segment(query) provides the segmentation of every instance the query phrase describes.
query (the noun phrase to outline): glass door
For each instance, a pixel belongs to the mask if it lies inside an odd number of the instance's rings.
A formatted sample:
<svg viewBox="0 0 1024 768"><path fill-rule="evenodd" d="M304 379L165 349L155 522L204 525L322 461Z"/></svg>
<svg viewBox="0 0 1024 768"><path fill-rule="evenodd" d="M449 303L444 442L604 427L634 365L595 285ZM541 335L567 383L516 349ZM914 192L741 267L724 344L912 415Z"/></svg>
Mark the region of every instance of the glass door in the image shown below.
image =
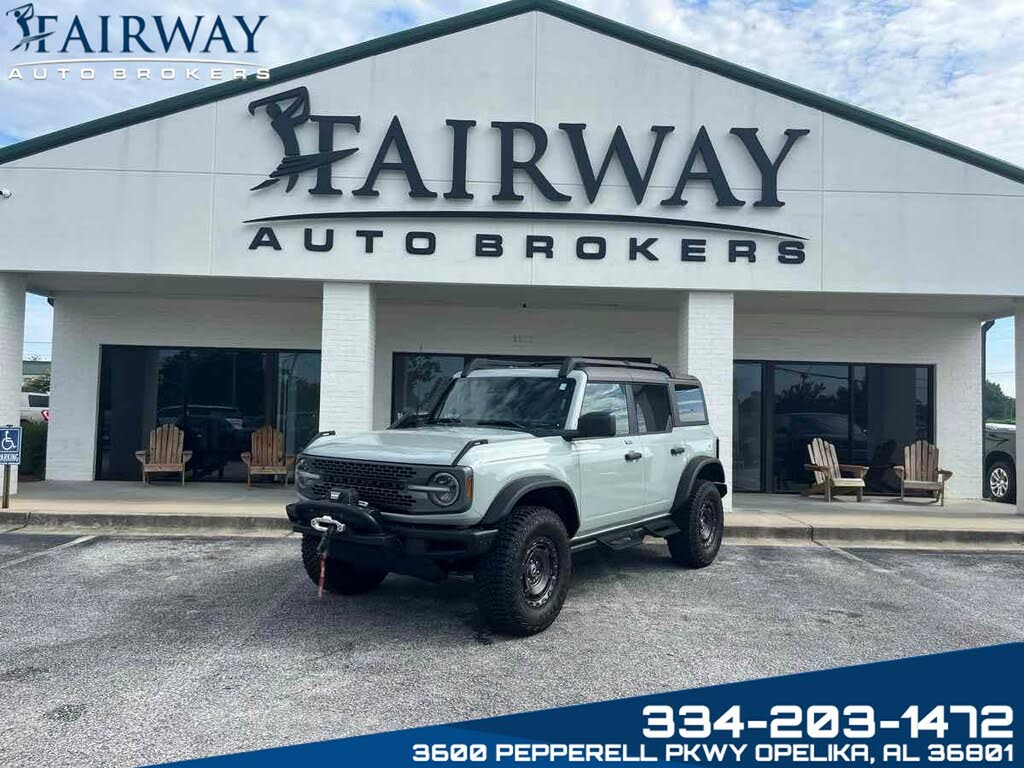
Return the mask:
<svg viewBox="0 0 1024 768"><path fill-rule="evenodd" d="M773 365L772 441L773 445L773 488L777 491L797 491L809 487L813 477L805 467L809 460L807 446L817 436L833 444L842 461L850 461L851 451L851 417L850 366L834 364L779 363ZM855 463L864 458L865 444L854 439L852 455Z"/></svg>
<svg viewBox="0 0 1024 768"><path fill-rule="evenodd" d="M733 440L733 484L736 491L758 492L764 490L763 469L763 422L764 418L763 385L764 366L760 363L736 363L734 367Z"/></svg>

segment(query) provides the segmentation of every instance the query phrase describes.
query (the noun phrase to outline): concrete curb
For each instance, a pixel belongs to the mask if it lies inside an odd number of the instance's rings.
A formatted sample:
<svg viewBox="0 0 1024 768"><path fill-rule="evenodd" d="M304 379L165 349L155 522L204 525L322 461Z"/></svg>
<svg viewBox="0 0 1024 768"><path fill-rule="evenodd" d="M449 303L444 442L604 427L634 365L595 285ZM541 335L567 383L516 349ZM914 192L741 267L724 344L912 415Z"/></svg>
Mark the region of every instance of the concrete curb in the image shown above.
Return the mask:
<svg viewBox="0 0 1024 768"><path fill-rule="evenodd" d="M111 532L122 530L137 532L187 532L200 533L208 531L248 533L287 533L291 531L291 524L283 514L279 517L231 515L149 514L84 513L34 512L22 512L0 511L0 526L5 528L24 527L52 529L68 528L77 530L86 529L105 529Z"/></svg>
<svg viewBox="0 0 1024 768"><path fill-rule="evenodd" d="M164 513L71 513L40 511L26 512L0 510L0 530L33 529L43 532L67 530L113 533L121 532L140 534L210 534L287 535L292 529L285 516L207 515ZM982 530L939 528L885 528L830 526L815 527L809 524L799 523L780 526L726 523L725 540L733 542L830 544L834 545L855 544L884 547L888 546L1024 546L1024 533L1008 530Z"/></svg>
<svg viewBox="0 0 1024 768"><path fill-rule="evenodd" d="M934 546L949 545L1009 545L1024 546L1024 533L1011 530L935 528L882 528L846 526L813 526L809 524L781 526L759 525L730 525L726 523L725 538L730 541L756 540L761 541L803 541L820 544L835 544L910 545Z"/></svg>

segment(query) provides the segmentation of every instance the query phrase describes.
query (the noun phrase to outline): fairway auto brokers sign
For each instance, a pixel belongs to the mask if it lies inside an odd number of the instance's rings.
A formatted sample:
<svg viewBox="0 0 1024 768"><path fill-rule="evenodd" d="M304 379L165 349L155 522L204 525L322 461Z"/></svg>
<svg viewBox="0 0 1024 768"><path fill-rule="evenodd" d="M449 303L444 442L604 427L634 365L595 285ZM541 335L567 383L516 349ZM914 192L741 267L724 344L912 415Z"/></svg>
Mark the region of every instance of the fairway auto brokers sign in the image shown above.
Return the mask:
<svg viewBox="0 0 1024 768"><path fill-rule="evenodd" d="M652 125L644 153L634 152L621 126L617 126L609 143L599 153L587 139L585 123L559 122L556 134L530 121L490 121L490 137L473 119L448 119L451 158L451 182L426 184L398 115L393 116L385 132L368 146L374 157L361 184L342 190L331 172L363 147L350 145L362 122L360 115L314 115L307 87L298 87L250 102L249 114L264 113L283 148L283 157L267 178L251 189L257 192L280 187L291 193L304 173L310 176L309 194L320 198L350 195L356 198L379 198L377 186L383 173L405 179L412 204L399 210L338 210L265 216L244 222L256 227L248 249L281 251L295 233L277 230L286 223L322 223L302 228L302 248L311 252L332 252L336 246L336 229L323 223L353 221L421 220L426 225L396 233L381 229L355 228L346 248L373 255L376 243L400 237L405 253L416 257L436 254L440 237L428 223L443 220L481 222L473 240L475 257L555 258L555 236L536 232L514 242L499 230L501 221L566 222L593 226L595 233L574 237L574 258L589 261L618 258L640 263L672 258L687 262L705 262L712 259L751 263L765 257L795 266L805 261L805 237L760 227L677 217L688 203L687 194L697 183L710 189L719 208L779 209L786 204L777 194L780 169L809 128L788 128L770 142L782 147L772 154L763 146L757 127L733 127L726 136L713 138L702 124L684 153L671 158L662 150L675 125ZM473 209L456 203L475 199L466 182L472 177L466 162L471 141L491 140L498 155L499 179L492 201L507 205L524 201L520 185L527 180L541 197L553 204L569 203L573 197L550 182L540 165L551 141L563 141L570 150L587 205L595 202L613 162L619 165L637 206L643 204L658 163L676 163L679 170L672 193L657 202L662 216L553 210ZM743 200L733 191L715 145L718 141L736 142L760 175L760 188L755 200ZM708 230L730 235L715 254L706 239L691 231L671 240L649 234L651 229ZM621 254L611 252L602 230L610 225L630 227L636 231ZM416 201L439 199L453 203L451 207L416 208ZM303 140L315 146L315 151L304 151ZM347 135L343 146L339 146L339 135Z"/></svg>

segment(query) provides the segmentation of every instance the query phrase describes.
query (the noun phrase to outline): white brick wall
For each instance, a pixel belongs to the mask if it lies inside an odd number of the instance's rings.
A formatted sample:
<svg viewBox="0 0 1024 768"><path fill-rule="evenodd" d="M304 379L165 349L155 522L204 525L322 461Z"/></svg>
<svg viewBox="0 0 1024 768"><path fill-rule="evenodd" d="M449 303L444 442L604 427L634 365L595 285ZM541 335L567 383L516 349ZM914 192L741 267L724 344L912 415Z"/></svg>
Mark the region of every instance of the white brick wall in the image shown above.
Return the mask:
<svg viewBox="0 0 1024 768"><path fill-rule="evenodd" d="M18 425L20 420L25 301L26 297L26 283L23 275L4 273L0 273L0 425ZM16 493L17 483L17 467L12 467L11 474L12 481L11 491Z"/></svg>
<svg viewBox="0 0 1024 768"><path fill-rule="evenodd" d="M982 464L981 330L979 320L967 318L897 316L893 315L739 314L736 318L736 359L759 359L783 361L931 364L935 366L935 388L936 438L942 465L955 473L948 486L948 496L974 498L980 496Z"/></svg>
<svg viewBox="0 0 1024 768"><path fill-rule="evenodd" d="M341 434L350 434L370 430L373 424L374 363L375 356L376 316L374 290L372 285L365 283L346 283L328 282L323 284L322 317L320 430L334 430Z"/></svg>
<svg viewBox="0 0 1024 768"><path fill-rule="evenodd" d="M732 488L733 376L734 319L734 301L732 292L690 292L681 296L677 322L680 368L700 379L705 392L710 425L719 437L719 456L723 465L728 486ZM732 508L732 495L728 494L723 501L727 511Z"/></svg>
<svg viewBox="0 0 1024 768"><path fill-rule="evenodd" d="M524 308L376 303L368 284L327 283L323 302L238 299L184 299L115 295L60 294L55 298L52 409L47 472L52 479L91 479L94 474L100 344L123 344L305 349L323 348L321 426L347 432L385 426L390 418L392 353L417 351L510 354L644 356L699 375L706 385L713 427L726 439L732 430L732 367L727 353L732 300L728 293L695 292L684 299L679 312L601 307ZM936 368L937 439L944 463L955 472L949 495L978 496L981 480L980 324L973 319L879 315L741 314L735 316L735 358L753 359L934 364ZM21 337L24 285L8 278L0 284L0 329ZM728 472L731 440L723 439L722 448ZM20 354L15 369L20 383Z"/></svg>
<svg viewBox="0 0 1024 768"><path fill-rule="evenodd" d="M54 319L51 409L54 417L49 428L46 477L57 480L88 480L94 478L100 348L102 344L211 347L242 347L272 349L317 349L320 345L320 308L317 302L278 301L263 299L184 299L98 294L57 294L54 303Z"/></svg>
<svg viewBox="0 0 1024 768"><path fill-rule="evenodd" d="M385 426L390 418L392 379L392 353L397 352L445 352L465 354L498 354L566 356L575 355L649 357L673 367L677 364L674 337L675 314L671 312L630 310L611 308L535 308L414 305L382 302L378 306L374 420L376 428Z"/></svg>

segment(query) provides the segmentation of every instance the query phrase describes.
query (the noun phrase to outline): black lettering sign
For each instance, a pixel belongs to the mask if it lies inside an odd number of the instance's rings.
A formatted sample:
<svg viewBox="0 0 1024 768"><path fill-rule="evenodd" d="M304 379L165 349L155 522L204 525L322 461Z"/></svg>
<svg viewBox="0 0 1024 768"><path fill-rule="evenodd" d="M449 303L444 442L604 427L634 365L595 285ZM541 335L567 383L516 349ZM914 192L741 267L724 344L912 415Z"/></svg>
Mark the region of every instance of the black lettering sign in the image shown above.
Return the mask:
<svg viewBox="0 0 1024 768"><path fill-rule="evenodd" d="M375 239L384 237L384 232L381 230L356 230L355 236L364 239L364 252L368 254L374 253L374 243Z"/></svg>
<svg viewBox="0 0 1024 768"><path fill-rule="evenodd" d="M660 203L664 206L684 206L689 202L681 197L689 181L707 181L711 183L717 198L717 207L737 207L745 204L735 197L732 192L718 157L705 127L702 125L699 130L683 168L673 194ZM694 167L698 159L702 160L705 171L695 171Z"/></svg>
<svg viewBox="0 0 1024 768"><path fill-rule="evenodd" d="M547 134L541 126L528 122L511 122L495 121L490 124L500 131L500 186L499 193L492 196L494 201L521 201L525 198L515 192L514 175L517 170L525 173L545 198L552 201L563 202L571 200L570 196L557 191L546 178L537 165L547 148L548 140ZM528 160L515 160L515 136L517 132L528 134L533 143L533 152Z"/></svg>
<svg viewBox="0 0 1024 768"><path fill-rule="evenodd" d="M652 245L659 239L655 237L648 237L643 243L639 243L638 238L631 237L629 243L629 260L633 261L637 260L638 255L643 255L649 261L658 261L658 257L649 250Z"/></svg>
<svg viewBox="0 0 1024 768"><path fill-rule="evenodd" d="M434 233L425 231L409 231L406 236L405 245L407 253L414 255L432 255L436 249L436 238Z"/></svg>
<svg viewBox="0 0 1024 768"><path fill-rule="evenodd" d="M805 245L803 241L789 240L779 242L778 253L778 259L780 263L789 264L800 264L804 262L805 258Z"/></svg>
<svg viewBox="0 0 1024 768"><path fill-rule="evenodd" d="M606 241L604 237L594 236L585 236L577 238L576 245L576 252L577 258L587 260L600 260L605 258L606 252Z"/></svg>
<svg viewBox="0 0 1024 768"><path fill-rule="evenodd" d="M249 246L250 251L262 247L270 247L277 251L282 250L280 244L276 235L271 227L263 226L258 229Z"/></svg>
<svg viewBox="0 0 1024 768"><path fill-rule="evenodd" d="M553 259L554 238L546 235L527 235L526 240L526 258L532 258L536 255L541 255L548 259Z"/></svg>
<svg viewBox="0 0 1024 768"><path fill-rule="evenodd" d="M704 239L683 239L681 242L681 260L685 262L706 262L706 245L707 241Z"/></svg>
<svg viewBox="0 0 1024 768"><path fill-rule="evenodd" d="M436 198L438 193L429 190L424 184L399 119L396 115L392 120L377 153L363 186L353 191L352 195L359 196L376 197L380 193L374 188L380 173L384 171L394 171L404 175L410 187L409 196L413 198ZM398 161L390 161L386 159L393 148L397 154Z"/></svg>
<svg viewBox="0 0 1024 768"><path fill-rule="evenodd" d="M752 240L729 240L728 245L728 256L729 262L733 263L742 258L746 259L751 263L756 262L756 242Z"/></svg>
<svg viewBox="0 0 1024 768"><path fill-rule="evenodd" d="M583 135L586 123L560 123L559 128L565 132L568 137L575 160L588 200L594 202L613 159L617 158L626 178L636 203L640 204L644 197L666 136L674 130L674 126L652 126L650 131L656 135L649 155L645 171L641 174L621 126L617 126L599 171L595 174Z"/></svg>
<svg viewBox="0 0 1024 768"><path fill-rule="evenodd" d="M304 233L304 246L307 251L316 252L328 252L333 249L334 239L334 229L325 229L324 243L314 243L313 238L313 230L310 228L305 228Z"/></svg>
<svg viewBox="0 0 1024 768"><path fill-rule="evenodd" d="M475 238L475 255L479 257L499 257L503 254L502 236L497 234L477 234Z"/></svg>

